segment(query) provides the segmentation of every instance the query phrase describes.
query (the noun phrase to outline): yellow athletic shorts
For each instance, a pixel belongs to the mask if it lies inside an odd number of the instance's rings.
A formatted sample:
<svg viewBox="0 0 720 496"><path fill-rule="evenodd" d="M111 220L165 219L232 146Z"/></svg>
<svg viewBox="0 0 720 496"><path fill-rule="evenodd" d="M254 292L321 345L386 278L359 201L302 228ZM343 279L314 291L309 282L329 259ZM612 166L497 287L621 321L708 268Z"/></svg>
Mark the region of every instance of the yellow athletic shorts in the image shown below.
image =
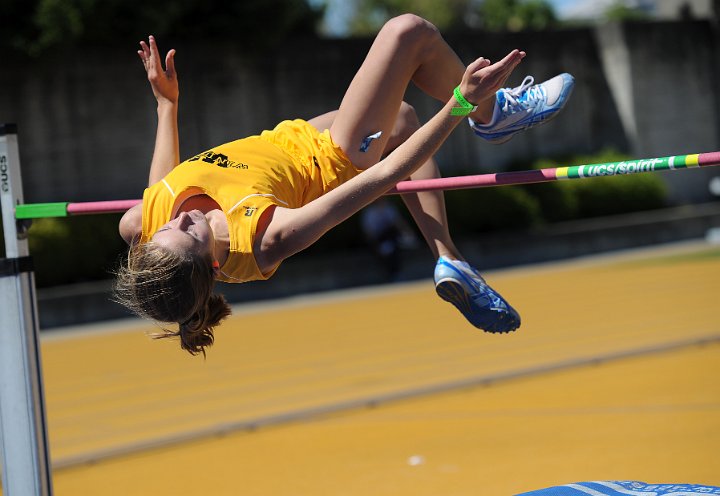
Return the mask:
<svg viewBox="0 0 720 496"><path fill-rule="evenodd" d="M298 119L283 121L272 130L262 132L260 138L280 147L294 159L311 177L311 191L307 192L310 200L318 197L359 174L361 170L355 167L342 149L332 140L329 130L319 131L306 121Z"/></svg>

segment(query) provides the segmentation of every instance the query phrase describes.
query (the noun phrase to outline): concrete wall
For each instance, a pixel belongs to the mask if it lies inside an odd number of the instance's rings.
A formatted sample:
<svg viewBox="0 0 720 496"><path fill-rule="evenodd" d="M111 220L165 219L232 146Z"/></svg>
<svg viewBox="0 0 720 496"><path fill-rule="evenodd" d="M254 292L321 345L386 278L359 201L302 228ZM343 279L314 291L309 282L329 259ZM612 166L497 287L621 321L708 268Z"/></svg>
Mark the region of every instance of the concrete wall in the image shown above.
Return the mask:
<svg viewBox="0 0 720 496"><path fill-rule="evenodd" d="M446 175L501 169L511 163L528 163L537 158L594 152L610 146L640 157L720 150L717 34L708 21L692 22L609 25L598 28L501 35L478 34L448 40L466 62L482 54L495 60L514 47L526 49L528 56L509 83L518 85L526 73L540 81L564 70L573 74L577 81L575 93L565 112L550 124L517 137L505 146L487 145L465 130L457 131L437 157ZM125 50L90 48L29 61L0 54L0 122L17 122L27 202L72 200L76 201L140 197L153 147L155 124L154 102L135 52L134 39ZM243 55L242 40L233 40L222 46L175 45L181 86L180 137L183 158L219 143L255 133L285 118L308 118L337 106L357 67L361 64L371 40L293 40L292 50L254 58ZM706 185L714 170L668 173L676 202L710 200ZM425 118L435 112L439 103L429 100L412 87L407 98Z"/></svg>
<svg viewBox="0 0 720 496"><path fill-rule="evenodd" d="M717 34L708 22L693 21L646 24L638 23L605 26L596 31L603 67L610 86L624 132L628 139L629 151L637 156L657 156L718 150L720 131L719 123L720 99L717 94L718 84L718 51ZM708 171L704 174L673 174L670 184L672 194L679 198L699 199L708 194L707 183L709 175L718 175L717 171Z"/></svg>

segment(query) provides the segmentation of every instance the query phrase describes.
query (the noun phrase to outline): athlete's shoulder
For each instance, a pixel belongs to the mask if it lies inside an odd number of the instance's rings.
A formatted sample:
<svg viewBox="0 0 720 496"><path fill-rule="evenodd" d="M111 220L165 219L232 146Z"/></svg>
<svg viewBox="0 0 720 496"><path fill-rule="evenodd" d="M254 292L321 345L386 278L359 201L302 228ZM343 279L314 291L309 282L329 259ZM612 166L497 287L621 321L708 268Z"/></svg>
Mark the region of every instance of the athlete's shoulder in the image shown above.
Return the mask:
<svg viewBox="0 0 720 496"><path fill-rule="evenodd" d="M126 242L129 245L138 240L142 233L142 203L139 203L128 210L122 217L119 224L119 231L121 236Z"/></svg>

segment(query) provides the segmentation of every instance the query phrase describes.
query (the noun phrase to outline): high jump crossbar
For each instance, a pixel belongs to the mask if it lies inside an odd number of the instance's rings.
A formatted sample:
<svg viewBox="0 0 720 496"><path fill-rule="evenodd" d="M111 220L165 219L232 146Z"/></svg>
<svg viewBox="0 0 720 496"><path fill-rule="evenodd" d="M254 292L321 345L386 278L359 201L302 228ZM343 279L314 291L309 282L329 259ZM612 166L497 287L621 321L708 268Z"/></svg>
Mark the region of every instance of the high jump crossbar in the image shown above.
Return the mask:
<svg viewBox="0 0 720 496"><path fill-rule="evenodd" d="M387 194L399 194L424 191L468 189L486 187L515 185L594 177L622 175L720 165L720 151L705 153L681 155L615 162L556 167L543 169L482 174L400 182ZM51 217L62 217L87 214L114 213L124 212L142 201L138 199L130 200L99 201L93 202L64 202L29 204L22 204L15 207L16 219L27 219Z"/></svg>

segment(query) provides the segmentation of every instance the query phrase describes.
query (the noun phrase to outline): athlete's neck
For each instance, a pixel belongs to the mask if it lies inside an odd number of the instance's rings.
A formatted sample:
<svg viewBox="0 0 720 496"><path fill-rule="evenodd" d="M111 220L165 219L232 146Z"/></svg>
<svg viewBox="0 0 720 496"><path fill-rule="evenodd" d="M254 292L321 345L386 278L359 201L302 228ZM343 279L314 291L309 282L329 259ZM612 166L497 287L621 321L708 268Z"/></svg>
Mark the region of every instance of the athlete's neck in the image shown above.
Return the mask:
<svg viewBox="0 0 720 496"><path fill-rule="evenodd" d="M213 232L215 243L214 250L214 254L221 267L225 264L229 255L230 245L230 239L227 218L224 212L220 209L214 209L205 214L209 224Z"/></svg>

